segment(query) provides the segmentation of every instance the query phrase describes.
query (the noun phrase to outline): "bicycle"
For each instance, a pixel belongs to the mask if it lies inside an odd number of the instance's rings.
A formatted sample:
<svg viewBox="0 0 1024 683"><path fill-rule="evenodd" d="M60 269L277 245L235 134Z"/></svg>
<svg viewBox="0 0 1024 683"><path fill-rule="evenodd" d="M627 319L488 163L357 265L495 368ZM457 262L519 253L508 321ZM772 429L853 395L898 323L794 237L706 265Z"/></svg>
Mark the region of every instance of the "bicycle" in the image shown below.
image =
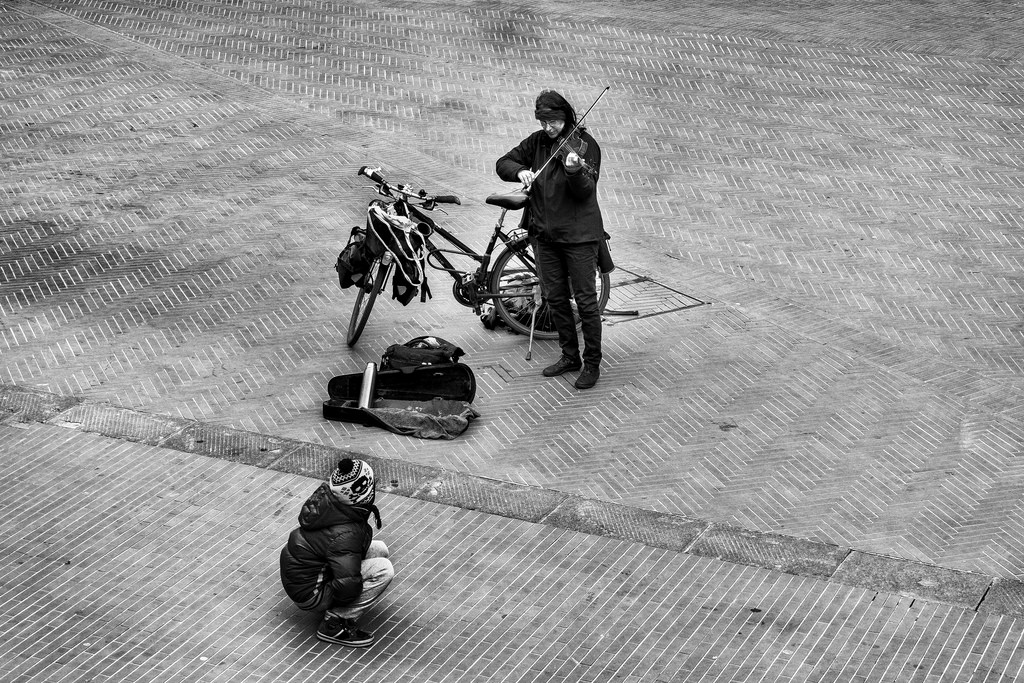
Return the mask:
<svg viewBox="0 0 1024 683"><path fill-rule="evenodd" d="M404 184L392 184L381 175L380 170L363 166L357 173L373 181L377 194L390 199L390 204L374 199L368 207L367 230L374 230L375 221L380 224L381 211L414 222L414 241L421 241L424 253L421 261L431 268L449 273L453 280L452 293L458 303L472 309L488 329L495 329L499 320L516 333L530 336L531 350L533 338L557 340L557 333L542 295L532 241L521 228L505 231L504 220L507 212L524 209L527 197L524 193L492 194L485 199L485 203L502 209L484 252L478 253L427 215L441 204L461 204L460 198L450 195L432 195ZM373 255L368 272L357 290L347 334L348 347L354 346L363 331L377 297L382 291L400 259L393 249L384 249L381 253ZM596 277L599 308L604 311L610 292L609 275L598 271ZM475 271L469 272L455 267L445 254L469 258L479 263ZM442 237L453 249L439 248L430 238ZM491 259L500 240L502 250ZM388 243L388 236L377 235L382 243ZM577 313L577 329L582 324Z"/></svg>

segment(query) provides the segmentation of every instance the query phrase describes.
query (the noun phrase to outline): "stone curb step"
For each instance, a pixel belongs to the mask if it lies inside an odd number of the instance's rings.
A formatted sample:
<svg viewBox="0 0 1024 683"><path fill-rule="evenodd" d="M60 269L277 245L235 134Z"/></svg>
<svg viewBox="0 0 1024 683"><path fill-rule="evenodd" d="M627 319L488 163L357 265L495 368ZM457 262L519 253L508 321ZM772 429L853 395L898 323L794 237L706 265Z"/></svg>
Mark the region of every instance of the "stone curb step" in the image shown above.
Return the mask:
<svg viewBox="0 0 1024 683"><path fill-rule="evenodd" d="M38 422L314 478L325 479L340 457L357 457L371 463L378 477L379 489L388 493L660 548L900 595L986 613L1024 617L1024 581L990 576L856 550L851 548L631 507L538 487L521 485L396 459L388 459L339 448L229 428L193 420L152 414L27 388L0 384L0 424Z"/></svg>

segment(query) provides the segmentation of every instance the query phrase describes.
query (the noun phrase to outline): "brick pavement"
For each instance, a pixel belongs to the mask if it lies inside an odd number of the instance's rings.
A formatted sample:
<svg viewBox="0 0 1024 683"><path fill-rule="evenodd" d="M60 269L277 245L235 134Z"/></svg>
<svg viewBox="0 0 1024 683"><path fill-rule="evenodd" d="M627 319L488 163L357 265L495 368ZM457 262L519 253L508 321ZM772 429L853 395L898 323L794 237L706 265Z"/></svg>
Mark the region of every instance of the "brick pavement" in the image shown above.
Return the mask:
<svg viewBox="0 0 1024 683"><path fill-rule="evenodd" d="M2 541L0 680L7 681L494 681L822 681L919 681L1012 680L1024 666L1024 622L996 611L969 608L621 540L386 492L380 495L385 539L398 566L398 578L366 621L380 639L369 651L352 651L315 640L316 618L294 608L280 589L275 559L302 503L318 479L84 431L61 419L56 405L44 423L7 411L0 427L5 456L0 462Z"/></svg>
<svg viewBox="0 0 1024 683"><path fill-rule="evenodd" d="M796 6L645 4L643 15L608 4L525 5L515 10L454 3L364 4L191 3L180 5L0 2L0 143L5 163L0 176L0 383L62 395L104 433L123 438L154 420L193 420L194 434L235 429L214 456L261 464L251 450L286 442L398 457L410 471L436 467L575 497L599 509L619 503L605 527L657 514L726 530L708 549L771 560L750 537L855 549L883 566L848 567L847 581L882 588L895 567L924 566L1016 584L1021 577L1021 337L1021 81L1018 9L966 3ZM535 377L550 343L526 363L523 339L483 330L435 278L435 299L425 306L380 305L359 348L341 344L349 299L330 284L332 252L369 197L353 169L376 160L397 176L467 199L446 221L478 244L495 218L479 199L498 188L490 163L530 127L529 104L538 88L552 84L584 103L609 81L614 87L591 123L608 156L601 192L619 263L612 305L642 310L640 320L609 320L606 373L592 393ZM428 329L461 342L478 374L480 421L457 443L423 443L319 419L318 407L330 375L357 370L386 346ZM134 418L108 424L104 406L123 407ZM1008 593L1005 614L1020 600Z"/></svg>

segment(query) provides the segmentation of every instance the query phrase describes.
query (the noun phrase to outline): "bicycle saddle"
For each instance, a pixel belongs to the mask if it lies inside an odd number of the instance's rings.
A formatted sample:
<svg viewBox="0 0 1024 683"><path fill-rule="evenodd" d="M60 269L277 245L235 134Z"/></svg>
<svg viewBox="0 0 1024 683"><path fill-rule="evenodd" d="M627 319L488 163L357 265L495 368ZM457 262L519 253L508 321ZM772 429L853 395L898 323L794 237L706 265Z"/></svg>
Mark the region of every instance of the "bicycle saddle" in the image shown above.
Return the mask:
<svg viewBox="0 0 1024 683"><path fill-rule="evenodd" d="M493 194L487 197L485 201L486 204L493 205L510 210L518 210L525 207L528 195L520 191L506 194Z"/></svg>

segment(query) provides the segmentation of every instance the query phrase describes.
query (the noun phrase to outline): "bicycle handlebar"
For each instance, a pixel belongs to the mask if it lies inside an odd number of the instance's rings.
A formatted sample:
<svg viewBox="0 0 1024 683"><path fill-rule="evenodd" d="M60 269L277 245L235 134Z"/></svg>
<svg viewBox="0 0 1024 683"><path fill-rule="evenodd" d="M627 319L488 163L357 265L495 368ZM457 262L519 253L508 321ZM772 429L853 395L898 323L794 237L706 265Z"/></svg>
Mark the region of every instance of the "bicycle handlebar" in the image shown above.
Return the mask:
<svg viewBox="0 0 1024 683"><path fill-rule="evenodd" d="M356 174L367 177L377 184L379 193L393 197L395 192L400 194L405 201L412 200L417 202L424 208L430 210L437 204L443 203L461 205L461 200L456 195L446 195L430 196L423 190L416 192L405 185L391 185L380 172L380 168L372 169L363 165Z"/></svg>
<svg viewBox="0 0 1024 683"><path fill-rule="evenodd" d="M377 183L383 184L386 183L384 177L380 174L379 169L371 169L367 166L363 166L358 170L357 175L364 175Z"/></svg>

